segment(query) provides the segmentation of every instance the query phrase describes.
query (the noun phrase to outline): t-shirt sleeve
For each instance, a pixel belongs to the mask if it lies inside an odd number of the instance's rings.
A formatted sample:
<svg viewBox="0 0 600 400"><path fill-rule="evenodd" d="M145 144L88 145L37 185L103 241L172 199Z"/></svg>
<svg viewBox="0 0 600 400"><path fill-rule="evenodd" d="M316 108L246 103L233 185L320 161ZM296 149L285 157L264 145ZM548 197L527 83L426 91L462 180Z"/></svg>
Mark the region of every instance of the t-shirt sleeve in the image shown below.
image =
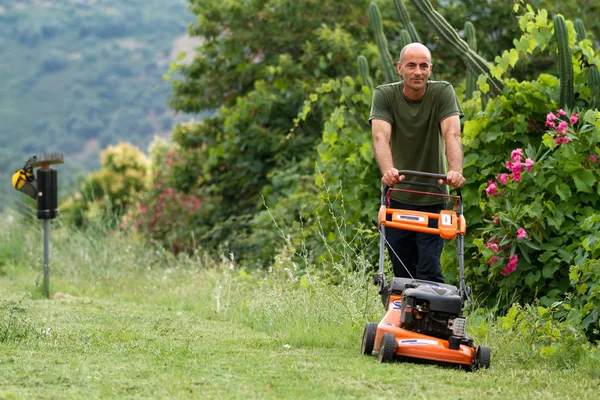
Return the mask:
<svg viewBox="0 0 600 400"><path fill-rule="evenodd" d="M372 102L371 111L369 119L369 123L371 124L373 119L378 119L386 121L392 125L393 125L393 116L392 109L389 98L383 90L379 86L374 90Z"/></svg>
<svg viewBox="0 0 600 400"><path fill-rule="evenodd" d="M458 98L452 85L448 83L442 90L440 94L439 113L439 124L445 119L453 115L457 115L461 118L464 116L463 111L460 105Z"/></svg>

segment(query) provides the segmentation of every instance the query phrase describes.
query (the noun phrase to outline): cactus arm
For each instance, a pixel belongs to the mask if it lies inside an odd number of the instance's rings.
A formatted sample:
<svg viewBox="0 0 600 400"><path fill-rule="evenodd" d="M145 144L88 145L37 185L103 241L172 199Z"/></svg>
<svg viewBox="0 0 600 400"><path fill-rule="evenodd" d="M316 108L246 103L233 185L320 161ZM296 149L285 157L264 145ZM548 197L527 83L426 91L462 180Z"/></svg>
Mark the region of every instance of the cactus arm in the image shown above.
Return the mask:
<svg viewBox="0 0 600 400"><path fill-rule="evenodd" d="M489 75L487 79L490 87L490 93L495 96L501 94L505 84L501 80L493 78L490 74L490 67L489 63L474 51L470 49L467 43L463 40L449 23L438 13L433 8L431 4L428 0L410 0L415 8L426 20L432 28L445 43L449 46L451 50L461 58L469 70L478 77L481 73Z"/></svg>
<svg viewBox="0 0 600 400"><path fill-rule="evenodd" d="M404 48L404 47L409 44L414 42L410 34L406 29L402 29L400 32L399 38L400 48Z"/></svg>
<svg viewBox="0 0 600 400"><path fill-rule="evenodd" d="M410 15L404 4L402 0L393 0L400 20L403 26L408 32L411 38L411 42L409 43L416 42L421 43L421 40L410 18Z"/></svg>
<svg viewBox="0 0 600 400"><path fill-rule="evenodd" d="M574 97L573 88L573 68L571 50L570 52L569 43L568 32L564 18L560 15L556 15L554 18L554 31L558 46L559 60L560 97L560 106L571 111L573 108Z"/></svg>
<svg viewBox="0 0 600 400"><path fill-rule="evenodd" d="M588 70L588 82L590 89L591 94L590 105L590 109L598 109L600 106L600 72L596 64L591 64Z"/></svg>
<svg viewBox="0 0 600 400"><path fill-rule="evenodd" d="M477 51L477 45L474 26L469 20L465 24L465 34L469 48L474 51ZM466 80L465 96L467 100L472 98L473 94L476 90L477 86L476 85L477 76L470 71L467 71Z"/></svg>
<svg viewBox="0 0 600 400"><path fill-rule="evenodd" d="M374 89L374 85L369 73L369 67L367 59L362 55L360 55L357 60L358 69L359 75L361 78L363 82L363 84L369 87L372 92Z"/></svg>
<svg viewBox="0 0 600 400"><path fill-rule="evenodd" d="M396 70L389 51L387 40L384 34L382 20L380 12L376 4L372 2L369 7L370 24L375 36L376 43L378 47L384 68L384 73L388 83L394 82L396 79Z"/></svg>
<svg viewBox="0 0 600 400"><path fill-rule="evenodd" d="M574 23L574 27L577 34L577 41L579 42L585 39L586 39L587 35L586 29L584 23L579 19L575 19Z"/></svg>

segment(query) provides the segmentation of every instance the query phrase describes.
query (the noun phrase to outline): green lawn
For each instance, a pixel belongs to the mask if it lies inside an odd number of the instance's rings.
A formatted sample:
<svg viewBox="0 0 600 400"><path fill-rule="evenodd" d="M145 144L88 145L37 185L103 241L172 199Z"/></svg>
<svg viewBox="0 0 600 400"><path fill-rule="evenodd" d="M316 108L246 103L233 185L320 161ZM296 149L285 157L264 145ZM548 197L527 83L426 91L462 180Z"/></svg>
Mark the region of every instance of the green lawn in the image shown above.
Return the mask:
<svg viewBox="0 0 600 400"><path fill-rule="evenodd" d="M478 343L492 347L492 369L470 372L437 366L398 362L380 365L374 357L361 356L359 352L363 323L383 316L374 286L364 284L329 286L317 280L294 280L276 271L259 277L237 269L227 260L216 262L200 257L173 257L120 235L54 231L51 252L51 300L45 299L35 289L41 273L39 232L5 230L0 233L0 354L0 399L178 398L227 399L379 399L388 398L463 399L598 399L600 394L600 358L597 346L574 358L565 352L559 357L542 357L536 339L515 330L501 329L500 324L482 317L483 313L474 315L471 333Z"/></svg>

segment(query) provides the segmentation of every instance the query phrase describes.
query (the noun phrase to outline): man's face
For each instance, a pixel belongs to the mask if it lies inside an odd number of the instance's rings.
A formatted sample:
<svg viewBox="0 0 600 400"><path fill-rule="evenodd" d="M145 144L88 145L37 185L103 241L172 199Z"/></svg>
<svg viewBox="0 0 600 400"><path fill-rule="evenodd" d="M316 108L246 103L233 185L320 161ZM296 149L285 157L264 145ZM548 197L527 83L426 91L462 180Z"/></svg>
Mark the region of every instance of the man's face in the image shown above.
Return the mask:
<svg viewBox="0 0 600 400"><path fill-rule="evenodd" d="M406 51L402 58L398 63L398 72L401 76L406 87L412 91L422 91L425 87L427 81L429 77L433 66L430 62L430 57L427 51L419 48L413 48Z"/></svg>

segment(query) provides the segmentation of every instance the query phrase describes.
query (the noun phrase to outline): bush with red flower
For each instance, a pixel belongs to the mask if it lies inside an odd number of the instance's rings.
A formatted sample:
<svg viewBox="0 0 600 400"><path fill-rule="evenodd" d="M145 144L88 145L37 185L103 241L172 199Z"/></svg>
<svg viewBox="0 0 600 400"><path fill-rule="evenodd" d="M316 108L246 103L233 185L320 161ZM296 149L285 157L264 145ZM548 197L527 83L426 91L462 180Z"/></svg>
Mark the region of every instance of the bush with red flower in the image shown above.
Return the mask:
<svg viewBox="0 0 600 400"><path fill-rule="evenodd" d="M547 305L564 299L564 294L573 289L569 273L573 266L583 265L595 256L592 251L587 251L583 244L590 233L581 230L587 219L597 214L600 207L600 165L598 161L600 149L600 114L597 110L578 114L559 110L548 113L546 120L547 132L543 135L542 142L537 149L530 145L513 150L499 172L482 187L486 201L479 204L484 214L484 223L478 236L474 241L478 249L480 260L477 275L486 275L492 291L496 288L505 299L524 300L539 298Z"/></svg>
<svg viewBox="0 0 600 400"><path fill-rule="evenodd" d="M121 225L121 229L132 229L176 252L193 252L198 248L199 238L194 234L199 225L203 225L203 219L208 211L207 205L202 196L193 190L186 192L177 188L178 182L177 174L173 174L173 166L186 162L185 155L180 152L177 146L172 146L155 141L150 149L152 162L153 182L151 189L139 193L137 203L128 209L128 213L124 218Z"/></svg>

